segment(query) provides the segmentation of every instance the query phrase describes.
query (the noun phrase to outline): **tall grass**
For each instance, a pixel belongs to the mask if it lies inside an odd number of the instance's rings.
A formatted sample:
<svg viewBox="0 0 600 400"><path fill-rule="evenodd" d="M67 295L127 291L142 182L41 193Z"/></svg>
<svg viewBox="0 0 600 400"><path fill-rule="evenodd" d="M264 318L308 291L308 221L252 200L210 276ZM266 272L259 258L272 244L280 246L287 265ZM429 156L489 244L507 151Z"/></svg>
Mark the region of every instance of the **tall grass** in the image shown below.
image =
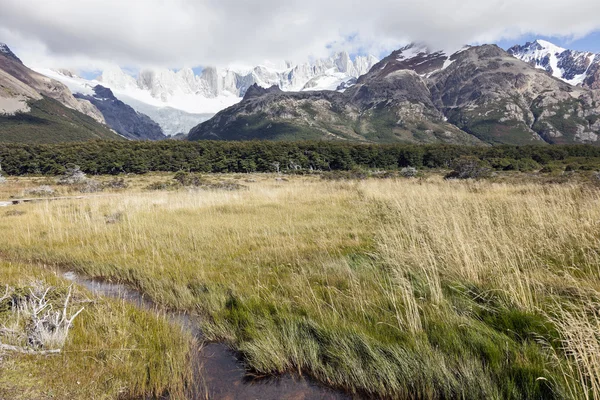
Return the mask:
<svg viewBox="0 0 600 400"><path fill-rule="evenodd" d="M0 248L10 257L62 263L89 275L124 281L140 289L158 303L203 315L203 329L210 338L226 341L239 350L256 373L294 371L309 374L330 385L375 396L395 398L596 398L599 392L594 313L581 311L581 305L597 299L599 279L600 192L577 185L498 184L486 182L448 182L434 177L427 180L370 180L359 182L326 182L305 178L279 183L265 176L244 192L191 192L121 193L115 197L26 205L24 215L0 219ZM124 216L121 222L107 225L105 216L119 212Z"/></svg>

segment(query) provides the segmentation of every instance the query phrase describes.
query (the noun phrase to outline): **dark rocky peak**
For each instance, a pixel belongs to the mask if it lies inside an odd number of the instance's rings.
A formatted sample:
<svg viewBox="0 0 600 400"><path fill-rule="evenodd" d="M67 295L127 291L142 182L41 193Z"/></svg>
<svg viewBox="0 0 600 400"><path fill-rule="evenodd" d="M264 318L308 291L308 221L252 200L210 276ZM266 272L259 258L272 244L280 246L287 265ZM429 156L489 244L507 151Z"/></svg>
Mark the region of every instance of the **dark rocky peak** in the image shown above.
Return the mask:
<svg viewBox="0 0 600 400"><path fill-rule="evenodd" d="M162 140L166 138L160 126L148 116L137 111L117 98L110 89L100 85L93 87L94 95L87 95L76 93L75 97L79 99L86 100L93 104L102 114L108 126L121 135L129 139L138 140Z"/></svg>
<svg viewBox="0 0 600 400"><path fill-rule="evenodd" d="M117 100L112 91L112 90L101 85L98 85L94 87L95 97L101 99L113 100Z"/></svg>
<svg viewBox="0 0 600 400"><path fill-rule="evenodd" d="M5 43L0 43L0 55L10 58L22 64L22 62L11 50Z"/></svg>
<svg viewBox="0 0 600 400"><path fill-rule="evenodd" d="M261 97L267 94L276 93L282 93L282 90L276 85L274 85L269 88L263 88L259 86L259 85L255 83L247 89L246 93L243 100L247 100L251 98Z"/></svg>
<svg viewBox="0 0 600 400"><path fill-rule="evenodd" d="M523 45L515 45L509 48L507 51L511 55L524 53L526 52L543 50L543 48L541 44L537 41L532 41L534 42L527 42Z"/></svg>
<svg viewBox="0 0 600 400"><path fill-rule="evenodd" d="M457 54L467 54L476 55L476 57L480 59L506 57L510 55L506 51L494 44L486 44L479 46L472 46L467 48L463 51L461 51Z"/></svg>
<svg viewBox="0 0 600 400"><path fill-rule="evenodd" d="M348 80L341 83L340 84L336 89L336 91L342 91L347 89L353 86L357 83L357 78L352 78Z"/></svg>

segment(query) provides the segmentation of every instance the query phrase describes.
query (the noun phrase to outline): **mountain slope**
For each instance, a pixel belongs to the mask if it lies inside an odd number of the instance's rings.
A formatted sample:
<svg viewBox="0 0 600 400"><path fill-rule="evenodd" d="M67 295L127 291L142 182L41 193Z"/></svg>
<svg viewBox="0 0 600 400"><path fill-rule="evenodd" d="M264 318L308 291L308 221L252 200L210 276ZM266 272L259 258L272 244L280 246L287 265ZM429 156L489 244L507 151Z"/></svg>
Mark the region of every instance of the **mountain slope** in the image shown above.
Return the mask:
<svg viewBox="0 0 600 400"><path fill-rule="evenodd" d="M563 130L557 122L570 108L575 106L577 93L571 86L549 76L545 73L514 58L498 47L489 45L470 48L452 56L454 62L444 70L429 77L429 85L434 103L438 109L444 113L450 122L488 143L527 144L543 141L568 143L576 141L576 132L565 132L559 136L558 132ZM549 112L554 109L564 109L559 118Z"/></svg>
<svg viewBox="0 0 600 400"><path fill-rule="evenodd" d="M138 140L162 140L166 138L159 125L146 115L135 111L134 109L116 98L110 89L99 85L94 88L94 95L89 95L75 94L76 98L87 100L99 109L105 119L107 124L119 134L129 139Z"/></svg>
<svg viewBox="0 0 600 400"><path fill-rule="evenodd" d="M48 97L43 97L39 100L30 100L28 104L29 112L17 112L13 115L0 115L0 142L39 143L49 143L72 142L98 139L115 140L122 140L122 138L106 127L98 123L94 119L75 110L69 109L57 101Z"/></svg>
<svg viewBox="0 0 600 400"><path fill-rule="evenodd" d="M395 142L418 143L432 143L439 142L461 144L479 144L479 140L447 123L441 113L436 110L428 95L428 90L421 79L413 71L401 71L387 77L384 83L380 81L355 86L343 93L331 91L299 92L282 92L276 87L263 89L255 85L249 90L241 103L219 113L214 118L189 131L189 140L211 139L232 140L243 140L258 139L281 140L317 139L389 143Z"/></svg>
<svg viewBox="0 0 600 400"><path fill-rule="evenodd" d="M67 107L78 111L91 117L100 123L105 123L104 119L101 113L87 101L75 99L67 87L60 82L47 77L32 70L25 66L10 50L7 45L1 44L3 51L0 51L0 69L32 88L42 95L56 100Z"/></svg>
<svg viewBox="0 0 600 400"><path fill-rule="evenodd" d="M600 54L565 49L543 40L537 40L533 42L529 42L522 46L518 45L512 47L507 51L513 56L538 68L546 70L553 76L562 80L572 85L580 85L587 88L594 89L600 89Z"/></svg>
<svg viewBox="0 0 600 400"><path fill-rule="evenodd" d="M550 76L545 72L519 60L494 45L467 47L451 55L440 52L431 52L423 46L410 45L393 53L372 67L369 73L360 77L355 85L341 93L323 91L307 93L285 93L273 89L267 91L254 87L241 103L219 113L212 119L190 130L189 140L210 139L263 139L318 138L375 142L524 144L547 143L597 143L599 129L598 93L582 88L576 88Z"/></svg>
<svg viewBox="0 0 600 400"><path fill-rule="evenodd" d="M0 141L6 142L51 143L65 141L75 141L95 139L122 139L118 135L88 115L84 114L78 110L87 111L92 115L100 115L99 119L104 120L98 110L89 101L79 101L72 96L66 87L59 83L36 73L24 66L6 45L0 45Z"/></svg>

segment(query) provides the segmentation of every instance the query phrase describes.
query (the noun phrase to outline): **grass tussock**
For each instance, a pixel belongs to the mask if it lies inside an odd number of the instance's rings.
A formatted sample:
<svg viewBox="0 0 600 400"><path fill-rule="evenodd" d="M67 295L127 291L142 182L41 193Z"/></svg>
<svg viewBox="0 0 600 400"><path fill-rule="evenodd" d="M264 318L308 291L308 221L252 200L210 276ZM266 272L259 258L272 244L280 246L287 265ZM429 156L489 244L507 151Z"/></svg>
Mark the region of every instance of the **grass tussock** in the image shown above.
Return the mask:
<svg viewBox="0 0 600 400"><path fill-rule="evenodd" d="M330 385L373 396L391 398L487 398L508 399L600 398L597 315L591 305L598 304L600 285L599 253L600 191L579 184L543 185L523 183L457 182L434 177L418 180L325 181L301 176L284 183L263 176L246 191L194 191L122 192L111 197L24 205L25 214L0 219L0 247L9 257L60 263L90 275L123 281L135 286L157 303L203 315L203 328L209 338L226 341L240 352L258 374L291 371L309 374ZM117 222L106 224L106 215L121 214Z"/></svg>

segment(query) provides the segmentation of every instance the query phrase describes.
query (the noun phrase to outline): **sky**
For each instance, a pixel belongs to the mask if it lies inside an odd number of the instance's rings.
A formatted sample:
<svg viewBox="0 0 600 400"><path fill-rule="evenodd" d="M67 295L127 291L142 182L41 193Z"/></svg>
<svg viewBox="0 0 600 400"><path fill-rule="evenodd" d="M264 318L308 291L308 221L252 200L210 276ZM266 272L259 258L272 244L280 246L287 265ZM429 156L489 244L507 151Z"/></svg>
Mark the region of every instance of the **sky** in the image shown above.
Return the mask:
<svg viewBox="0 0 600 400"><path fill-rule="evenodd" d="M267 60L300 62L329 55L335 51L345 50L352 54L372 54L380 57L411 41L423 42L436 49L456 50L464 44L497 43L505 48L540 37L565 47L600 52L600 0L420 0L305 0L301 1L269 0L0 0L0 41L8 44L28 65L89 71L97 71L114 64L133 70L148 67L179 68L205 66L222 66L234 64L255 65Z"/></svg>

